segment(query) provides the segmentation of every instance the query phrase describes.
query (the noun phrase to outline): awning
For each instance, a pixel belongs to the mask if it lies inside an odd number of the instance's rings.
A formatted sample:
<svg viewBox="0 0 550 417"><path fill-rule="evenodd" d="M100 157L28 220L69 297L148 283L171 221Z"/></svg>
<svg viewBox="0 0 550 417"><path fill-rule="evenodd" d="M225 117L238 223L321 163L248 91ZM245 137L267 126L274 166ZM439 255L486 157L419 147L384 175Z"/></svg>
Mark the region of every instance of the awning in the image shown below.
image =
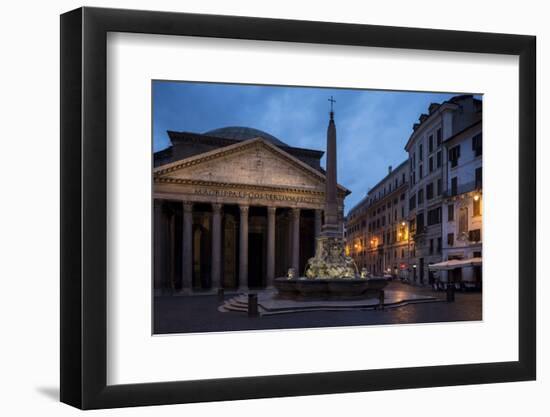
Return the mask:
<svg viewBox="0 0 550 417"><path fill-rule="evenodd" d="M428 266L429 270L435 271L444 270L450 270L470 266L482 266L482 257L474 257L476 258L464 259L460 260L454 259L433 264Z"/></svg>

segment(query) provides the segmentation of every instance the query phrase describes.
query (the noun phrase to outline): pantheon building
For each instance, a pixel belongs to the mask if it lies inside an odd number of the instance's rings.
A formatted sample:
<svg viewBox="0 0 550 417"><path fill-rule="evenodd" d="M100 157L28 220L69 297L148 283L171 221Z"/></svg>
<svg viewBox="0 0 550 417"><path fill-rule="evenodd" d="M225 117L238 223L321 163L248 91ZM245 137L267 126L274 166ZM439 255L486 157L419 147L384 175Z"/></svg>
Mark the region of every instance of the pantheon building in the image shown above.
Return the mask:
<svg viewBox="0 0 550 417"><path fill-rule="evenodd" d="M169 131L171 146L154 154L153 185L154 207L154 280L155 294L215 292L219 289L242 291L271 287L274 277L286 275L289 268L293 268L302 275L308 259L314 255L315 238L320 232L323 218L325 175L320 163L323 151L292 147L266 132L246 127L226 127L201 134ZM338 185L338 206L342 225L344 197L351 192Z"/></svg>

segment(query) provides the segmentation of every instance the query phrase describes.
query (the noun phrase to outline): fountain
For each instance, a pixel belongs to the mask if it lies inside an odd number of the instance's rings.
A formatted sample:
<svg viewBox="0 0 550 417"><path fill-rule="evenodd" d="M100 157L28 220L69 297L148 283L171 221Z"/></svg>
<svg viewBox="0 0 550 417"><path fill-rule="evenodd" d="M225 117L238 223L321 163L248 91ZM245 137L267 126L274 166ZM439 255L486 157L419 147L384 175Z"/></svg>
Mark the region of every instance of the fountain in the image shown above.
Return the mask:
<svg viewBox="0 0 550 417"><path fill-rule="evenodd" d="M274 285L281 297L286 298L319 298L328 299L361 298L378 295L387 284L386 280L379 278L369 278L363 273L359 273L354 261L345 254L345 243L338 221L337 193L336 130L332 105L335 102L331 96L329 100L331 104L330 119L327 134L327 153L324 214L325 221L320 234L316 241L315 257L309 259L305 272L304 277L297 277L290 273L288 277L282 277L274 279Z"/></svg>

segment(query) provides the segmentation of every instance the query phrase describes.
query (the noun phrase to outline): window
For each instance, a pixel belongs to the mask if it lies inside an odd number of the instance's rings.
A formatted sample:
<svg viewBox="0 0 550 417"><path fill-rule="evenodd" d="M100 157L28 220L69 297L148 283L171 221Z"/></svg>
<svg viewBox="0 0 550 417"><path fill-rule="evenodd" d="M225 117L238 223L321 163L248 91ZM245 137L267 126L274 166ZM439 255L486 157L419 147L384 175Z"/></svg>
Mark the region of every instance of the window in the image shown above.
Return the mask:
<svg viewBox="0 0 550 417"><path fill-rule="evenodd" d="M458 163L458 159L460 158L460 145L458 145L450 149L449 150L449 159L452 168L456 167Z"/></svg>
<svg viewBox="0 0 550 417"><path fill-rule="evenodd" d="M475 185L476 189L481 189L482 187L482 167L480 167L475 169Z"/></svg>
<svg viewBox="0 0 550 417"><path fill-rule="evenodd" d="M433 183L431 183L426 186L426 198L427 200L431 200L433 197Z"/></svg>
<svg viewBox="0 0 550 417"><path fill-rule="evenodd" d="M469 231L469 240L475 242L480 242L481 240L481 236L480 229L476 229Z"/></svg>
<svg viewBox="0 0 550 417"><path fill-rule="evenodd" d="M437 146L438 148L441 144L442 140L442 135L441 128L438 128L436 134L436 138Z"/></svg>
<svg viewBox="0 0 550 417"><path fill-rule="evenodd" d="M429 138L429 153L433 153L434 143L433 139L434 139L433 135L430 135Z"/></svg>
<svg viewBox="0 0 550 417"><path fill-rule="evenodd" d="M404 201L405 197L405 193L402 193L400 196L400 200L403 201Z"/></svg>
<svg viewBox="0 0 550 417"><path fill-rule="evenodd" d="M476 157L481 156L482 154L482 135L483 134L479 133L472 138L472 150L473 150Z"/></svg>
<svg viewBox="0 0 550 417"><path fill-rule="evenodd" d="M449 233L447 236L447 242L448 246L452 247L454 244L454 233Z"/></svg>
<svg viewBox="0 0 550 417"><path fill-rule="evenodd" d="M435 240L431 239L429 241L429 253L430 255L433 254L434 250L434 241Z"/></svg>
<svg viewBox="0 0 550 417"><path fill-rule="evenodd" d="M442 164L442 155L441 151L438 151L436 155L436 164L437 168L440 168Z"/></svg>
<svg viewBox="0 0 550 417"><path fill-rule="evenodd" d="M459 234L462 235L468 232L468 208L466 207L461 207L459 210Z"/></svg>
<svg viewBox="0 0 550 417"><path fill-rule="evenodd" d="M431 155L429 158L429 171L430 173L433 172L434 168L433 162L433 158Z"/></svg>
<svg viewBox="0 0 550 417"><path fill-rule="evenodd" d="M439 179L437 179L437 195L440 196L442 192L442 181L439 177Z"/></svg>
<svg viewBox="0 0 550 417"><path fill-rule="evenodd" d="M439 224L441 221L441 208L440 207L436 208L435 208L428 211L428 226Z"/></svg>
<svg viewBox="0 0 550 417"><path fill-rule="evenodd" d="M481 198L476 199L478 200L474 199L473 204L473 216L481 216Z"/></svg>
<svg viewBox="0 0 550 417"><path fill-rule="evenodd" d="M439 237L437 239L437 253L440 254L442 250L442 239L443 238Z"/></svg>
<svg viewBox="0 0 550 417"><path fill-rule="evenodd" d="M458 194L458 179L457 177L453 177L451 180L451 195L454 196Z"/></svg>
<svg viewBox="0 0 550 417"><path fill-rule="evenodd" d="M419 146L419 162L422 162L423 158L423 147L421 143Z"/></svg>
<svg viewBox="0 0 550 417"><path fill-rule="evenodd" d="M406 181L406 176L404 172L402 175L402 183L403 185Z"/></svg>
<svg viewBox="0 0 550 417"><path fill-rule="evenodd" d="M419 167L419 179L422 179L423 175L423 168L422 163Z"/></svg>
<svg viewBox="0 0 550 417"><path fill-rule="evenodd" d="M419 213L418 215L417 213L416 219L417 233L419 233L423 232L424 228L424 217L423 213Z"/></svg>
<svg viewBox="0 0 550 417"><path fill-rule="evenodd" d="M448 212L448 221L454 221L454 204L451 204L447 206Z"/></svg>
<svg viewBox="0 0 550 417"><path fill-rule="evenodd" d="M424 190L422 189L418 191L417 197L417 201L418 205L422 204L424 200Z"/></svg>
<svg viewBox="0 0 550 417"><path fill-rule="evenodd" d="M412 197L410 197L409 202L409 210L411 211L415 209L416 207L416 197L413 193Z"/></svg>
<svg viewBox="0 0 550 417"><path fill-rule="evenodd" d="M395 178L395 184L394 188L397 189L398 187L398 178Z"/></svg>
<svg viewBox="0 0 550 417"><path fill-rule="evenodd" d="M404 212L404 207L402 204L401 209L401 218L404 218L405 217Z"/></svg>

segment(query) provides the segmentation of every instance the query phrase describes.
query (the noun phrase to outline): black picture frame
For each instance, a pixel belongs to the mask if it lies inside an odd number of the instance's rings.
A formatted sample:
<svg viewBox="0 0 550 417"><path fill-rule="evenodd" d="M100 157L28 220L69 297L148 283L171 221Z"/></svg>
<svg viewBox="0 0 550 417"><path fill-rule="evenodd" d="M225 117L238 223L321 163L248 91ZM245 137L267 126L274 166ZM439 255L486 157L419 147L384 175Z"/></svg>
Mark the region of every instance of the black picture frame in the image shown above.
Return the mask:
<svg viewBox="0 0 550 417"><path fill-rule="evenodd" d="M94 8L85 7L63 14L61 18L61 306L61 401L82 409L89 409L320 394L535 380L536 376L536 124L536 38L532 36L303 21L161 12ZM519 291L519 361L507 362L299 374L120 385L107 386L107 345L106 340L107 318L106 251L107 231L106 48L107 32L120 32L328 44L514 55L519 56Z"/></svg>

